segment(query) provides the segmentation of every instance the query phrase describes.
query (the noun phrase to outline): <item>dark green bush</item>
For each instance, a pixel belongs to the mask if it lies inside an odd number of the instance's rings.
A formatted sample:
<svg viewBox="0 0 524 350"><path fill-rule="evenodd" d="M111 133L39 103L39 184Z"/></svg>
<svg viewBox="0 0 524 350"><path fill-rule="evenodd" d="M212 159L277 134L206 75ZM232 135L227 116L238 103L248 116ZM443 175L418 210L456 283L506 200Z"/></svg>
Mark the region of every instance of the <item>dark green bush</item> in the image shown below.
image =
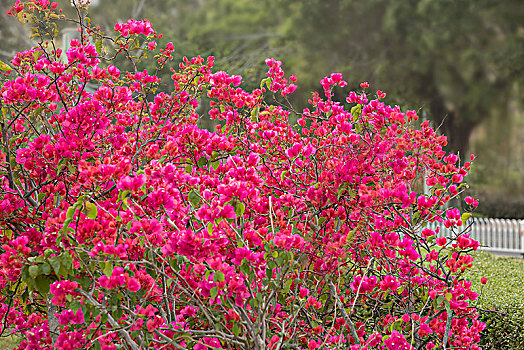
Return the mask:
<svg viewBox="0 0 524 350"><path fill-rule="evenodd" d="M473 270L469 271L466 277L473 282L473 289L480 294L477 306L479 308L481 320L487 324L486 329L482 332L481 349L501 349L524 350L524 260L517 258L508 258L498 257L482 252L476 254ZM484 286L481 282L481 277L487 277L487 282Z"/></svg>
<svg viewBox="0 0 524 350"><path fill-rule="evenodd" d="M485 217L517 219L524 219L524 196L504 196L482 193L474 195L479 199L480 205L476 210L476 214Z"/></svg>

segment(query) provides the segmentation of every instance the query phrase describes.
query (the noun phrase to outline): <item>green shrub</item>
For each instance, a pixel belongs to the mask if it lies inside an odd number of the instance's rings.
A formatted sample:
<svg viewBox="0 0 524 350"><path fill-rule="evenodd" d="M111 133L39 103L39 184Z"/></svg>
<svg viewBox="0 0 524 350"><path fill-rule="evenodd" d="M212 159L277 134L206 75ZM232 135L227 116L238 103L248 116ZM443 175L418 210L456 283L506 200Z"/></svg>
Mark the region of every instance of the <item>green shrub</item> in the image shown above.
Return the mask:
<svg viewBox="0 0 524 350"><path fill-rule="evenodd" d="M476 254L473 270L469 271L467 278L473 282L473 290L479 293L478 305L481 320L487 324L486 329L482 332L481 345L482 349L508 349L517 350L524 349L524 260L517 258L501 258L482 251ZM481 283L481 277L486 277L488 281L485 285Z"/></svg>

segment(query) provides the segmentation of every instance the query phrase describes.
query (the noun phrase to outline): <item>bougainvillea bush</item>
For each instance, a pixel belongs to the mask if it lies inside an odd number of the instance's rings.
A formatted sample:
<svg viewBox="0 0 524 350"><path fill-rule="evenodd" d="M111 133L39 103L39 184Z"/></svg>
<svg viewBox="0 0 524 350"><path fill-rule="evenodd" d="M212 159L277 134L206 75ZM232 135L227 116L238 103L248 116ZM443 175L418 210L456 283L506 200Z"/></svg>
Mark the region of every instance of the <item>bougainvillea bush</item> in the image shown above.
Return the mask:
<svg viewBox="0 0 524 350"><path fill-rule="evenodd" d="M417 113L383 103L385 93L367 95L368 83L361 83L361 91L348 92L346 101L335 102L333 90L348 85L338 73L321 80L322 93L313 93L308 110L296 112L286 99L295 89L295 76L286 77L278 60L267 59L268 74L256 91L244 91L241 76L212 71L214 57L185 59L172 74L173 93L157 92L160 82L155 71L122 72L110 62L117 55L124 55L135 64L147 56L161 69L170 67L174 45L157 45L159 37L149 22L132 20L114 25L114 35L104 34L87 19L81 3L76 20L81 35L65 53L54 46L55 22L64 19L56 4L43 0L17 2L9 13L34 25L40 45L16 55L10 64L1 63L2 150L0 154L1 302L1 335L20 335L19 349L146 349L478 349L479 333L485 328L471 304L477 297L462 273L473 264L469 253L480 245L467 235L464 223L469 215L444 205L463 191L470 164L442 150L447 141L425 122L417 123ZM201 101L208 101L209 116L219 124L214 132L197 128ZM453 234L446 238L424 225L438 220ZM467 196L465 208L473 208L478 202Z"/></svg>

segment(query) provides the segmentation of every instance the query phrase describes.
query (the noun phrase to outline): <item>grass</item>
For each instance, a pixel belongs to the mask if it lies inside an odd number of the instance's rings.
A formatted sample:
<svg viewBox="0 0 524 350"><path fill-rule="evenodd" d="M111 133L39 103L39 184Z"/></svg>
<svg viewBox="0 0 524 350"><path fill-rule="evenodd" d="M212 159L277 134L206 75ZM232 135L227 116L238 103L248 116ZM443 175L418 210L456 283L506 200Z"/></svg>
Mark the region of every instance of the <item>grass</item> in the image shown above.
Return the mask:
<svg viewBox="0 0 524 350"><path fill-rule="evenodd" d="M0 338L0 350L11 350L15 348L18 344L18 343L15 337L9 337L5 338Z"/></svg>

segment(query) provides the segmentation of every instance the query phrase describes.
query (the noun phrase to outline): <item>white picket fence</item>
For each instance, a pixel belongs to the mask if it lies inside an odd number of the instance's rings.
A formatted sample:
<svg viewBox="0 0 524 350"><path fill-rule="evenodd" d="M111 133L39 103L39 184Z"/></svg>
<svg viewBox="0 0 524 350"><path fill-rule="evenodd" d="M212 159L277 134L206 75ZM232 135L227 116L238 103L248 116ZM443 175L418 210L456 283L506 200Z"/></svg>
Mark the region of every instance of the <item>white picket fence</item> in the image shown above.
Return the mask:
<svg viewBox="0 0 524 350"><path fill-rule="evenodd" d="M466 226L470 226L470 237L480 242L481 248L487 251L497 253L521 254L524 258L524 220L501 219L485 218L474 218L467 221ZM434 223L427 227L434 229L439 225L441 230L439 236L447 236L452 234L442 224Z"/></svg>

